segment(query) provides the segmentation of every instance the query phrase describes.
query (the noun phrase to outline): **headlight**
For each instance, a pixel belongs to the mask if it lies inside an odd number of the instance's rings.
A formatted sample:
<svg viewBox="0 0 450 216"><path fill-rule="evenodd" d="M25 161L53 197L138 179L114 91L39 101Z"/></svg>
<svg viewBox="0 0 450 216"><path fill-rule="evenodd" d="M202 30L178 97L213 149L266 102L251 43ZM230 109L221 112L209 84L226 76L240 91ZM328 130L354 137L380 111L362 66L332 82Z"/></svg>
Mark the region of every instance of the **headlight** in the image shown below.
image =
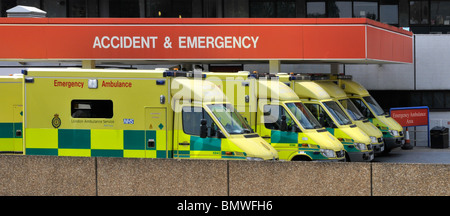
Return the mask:
<svg viewBox="0 0 450 216"><path fill-rule="evenodd" d="M390 134L393 136L398 136L399 134L397 130L389 130Z"/></svg>
<svg viewBox="0 0 450 216"><path fill-rule="evenodd" d="M364 151L362 150L367 150L367 146L363 143L354 143L355 147L359 150Z"/></svg>
<svg viewBox="0 0 450 216"><path fill-rule="evenodd" d="M335 158L336 156L335 157L335 152L333 150L327 149L320 149L321 154L326 157L329 158Z"/></svg>
<svg viewBox="0 0 450 216"><path fill-rule="evenodd" d="M370 136L371 142L373 144L378 143L377 138L373 136Z"/></svg>
<svg viewBox="0 0 450 216"><path fill-rule="evenodd" d="M246 157L247 160L252 161L262 161L265 159L254 157Z"/></svg>

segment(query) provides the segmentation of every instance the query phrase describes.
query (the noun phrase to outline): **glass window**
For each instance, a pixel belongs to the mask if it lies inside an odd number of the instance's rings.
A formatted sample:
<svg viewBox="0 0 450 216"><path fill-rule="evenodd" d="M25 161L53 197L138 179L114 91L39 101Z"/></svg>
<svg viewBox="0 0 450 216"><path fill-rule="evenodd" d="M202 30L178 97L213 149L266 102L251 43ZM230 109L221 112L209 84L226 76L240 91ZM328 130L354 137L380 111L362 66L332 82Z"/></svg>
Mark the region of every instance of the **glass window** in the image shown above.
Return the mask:
<svg viewBox="0 0 450 216"><path fill-rule="evenodd" d="M277 2L276 7L277 5L277 17L281 18L285 18L296 17L296 6L295 1L275 1Z"/></svg>
<svg viewBox="0 0 450 216"><path fill-rule="evenodd" d="M283 18L292 17L296 17L296 5L294 0L286 0L282 1L270 0L250 0L249 4L250 10L250 17L261 18L273 17L272 18L278 17Z"/></svg>
<svg viewBox="0 0 450 216"><path fill-rule="evenodd" d="M323 103L326 108L336 120L339 123L337 124L344 125L351 124L352 122L349 118L337 103L333 101L329 101Z"/></svg>
<svg viewBox="0 0 450 216"><path fill-rule="evenodd" d="M192 0L146 0L146 8L147 6L146 14L147 12L146 17L178 17L187 18L192 17Z"/></svg>
<svg viewBox="0 0 450 216"><path fill-rule="evenodd" d="M201 120L204 119L206 120L206 125L208 128L208 134L210 137L212 133L215 137L214 129L216 132L218 129L215 123L209 115L203 108L199 107L189 106L190 107L185 106L182 110L183 128L184 133L187 134L191 135L200 136L200 132Z"/></svg>
<svg viewBox="0 0 450 216"><path fill-rule="evenodd" d="M429 12L428 14L429 9L428 7L429 1L410 1L410 23L411 25L418 24L426 24L430 23L428 21Z"/></svg>
<svg viewBox="0 0 450 216"><path fill-rule="evenodd" d="M294 131L294 125L296 125L289 114L285 110L282 106L278 105L264 105L264 124L267 129L277 130L288 131ZM282 116L286 116L286 121L285 119L286 124L283 126L282 120Z"/></svg>
<svg viewBox="0 0 450 216"><path fill-rule="evenodd" d="M353 120L364 120L365 118L358 109L353 103L350 99L343 99L339 101L340 103L344 108Z"/></svg>
<svg viewBox="0 0 450 216"><path fill-rule="evenodd" d="M82 0L71 0L67 2L68 17L87 17L87 12L86 1Z"/></svg>
<svg viewBox="0 0 450 216"><path fill-rule="evenodd" d="M330 1L328 4L328 16L334 18L351 18L352 16L352 2L350 1Z"/></svg>
<svg viewBox="0 0 450 216"><path fill-rule="evenodd" d="M113 116L113 102L110 100L72 100L71 105L71 116L74 118L112 118Z"/></svg>
<svg viewBox="0 0 450 216"><path fill-rule="evenodd" d="M373 20L377 20L378 18L378 2L358 1L354 1L353 4L353 17L362 18L360 17L365 17Z"/></svg>
<svg viewBox="0 0 450 216"><path fill-rule="evenodd" d="M326 11L325 2L307 2L307 7L306 9L308 18L321 18L326 17Z"/></svg>
<svg viewBox="0 0 450 216"><path fill-rule="evenodd" d="M251 128L242 116L238 113L235 110L231 104L210 104L212 105L208 105L208 107L216 118L218 119L220 123L225 129L229 134L236 134L251 133L253 132Z"/></svg>
<svg viewBox="0 0 450 216"><path fill-rule="evenodd" d="M375 113L377 115L383 115L385 114L383 109L382 109L374 98L370 96L365 96L367 97L363 97L363 98L370 107Z"/></svg>
<svg viewBox="0 0 450 216"><path fill-rule="evenodd" d="M398 0L381 0L380 3L380 22L390 24L398 24Z"/></svg>
<svg viewBox="0 0 450 216"><path fill-rule="evenodd" d="M264 17L262 18L269 17L276 17L275 2L276 1L262 1L252 0L254 1L250 1L249 5L250 9L250 17Z"/></svg>
<svg viewBox="0 0 450 216"><path fill-rule="evenodd" d="M361 99L355 98L351 98L352 101L359 110L364 116L364 117L369 118L374 118L374 117L371 112L370 110Z"/></svg>
<svg viewBox="0 0 450 216"><path fill-rule="evenodd" d="M446 1L431 1L430 6L431 11L430 15L431 25L450 25L450 2Z"/></svg>
<svg viewBox="0 0 450 216"><path fill-rule="evenodd" d="M109 17L140 17L139 0L110 0L109 3Z"/></svg>
<svg viewBox="0 0 450 216"><path fill-rule="evenodd" d="M313 129L320 128L322 127L319 122L315 119L311 112L301 103L287 103L286 105L289 109L294 115L294 116L300 123L303 128L308 129Z"/></svg>
<svg viewBox="0 0 450 216"><path fill-rule="evenodd" d="M328 114L323 108L323 107L318 104L304 104L311 112L313 115L323 127L332 127L335 125L332 119Z"/></svg>

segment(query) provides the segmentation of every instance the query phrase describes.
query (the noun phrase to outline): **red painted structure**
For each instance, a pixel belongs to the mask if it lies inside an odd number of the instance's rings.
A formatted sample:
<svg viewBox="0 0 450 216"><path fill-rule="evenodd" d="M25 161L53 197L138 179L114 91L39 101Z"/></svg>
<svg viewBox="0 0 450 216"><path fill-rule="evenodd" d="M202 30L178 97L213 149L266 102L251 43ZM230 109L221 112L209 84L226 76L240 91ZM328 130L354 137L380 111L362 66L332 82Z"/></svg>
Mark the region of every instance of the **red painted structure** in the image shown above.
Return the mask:
<svg viewBox="0 0 450 216"><path fill-rule="evenodd" d="M342 63L413 63L413 33L365 18L241 18L78 18L0 18L0 60L140 60L207 61L280 60L284 62L300 62L309 61L313 62Z"/></svg>

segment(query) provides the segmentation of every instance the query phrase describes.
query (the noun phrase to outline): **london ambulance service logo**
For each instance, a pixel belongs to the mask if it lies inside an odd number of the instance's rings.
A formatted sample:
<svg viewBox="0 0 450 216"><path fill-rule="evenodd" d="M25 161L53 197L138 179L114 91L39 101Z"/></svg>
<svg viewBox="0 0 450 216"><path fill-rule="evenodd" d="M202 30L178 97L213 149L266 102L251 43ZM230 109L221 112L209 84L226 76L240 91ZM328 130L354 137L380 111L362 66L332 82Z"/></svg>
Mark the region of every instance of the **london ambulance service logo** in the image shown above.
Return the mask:
<svg viewBox="0 0 450 216"><path fill-rule="evenodd" d="M58 114L54 114L54 118L52 120L52 126L55 128L59 128L61 125L61 119L60 119Z"/></svg>

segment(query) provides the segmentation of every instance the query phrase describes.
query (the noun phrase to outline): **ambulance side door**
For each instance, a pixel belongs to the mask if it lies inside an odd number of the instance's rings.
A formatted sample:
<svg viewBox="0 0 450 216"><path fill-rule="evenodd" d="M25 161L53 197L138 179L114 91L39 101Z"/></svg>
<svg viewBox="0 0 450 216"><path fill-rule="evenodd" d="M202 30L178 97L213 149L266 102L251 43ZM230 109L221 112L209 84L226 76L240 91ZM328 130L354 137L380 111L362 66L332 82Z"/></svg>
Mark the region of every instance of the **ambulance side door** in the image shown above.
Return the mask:
<svg viewBox="0 0 450 216"><path fill-rule="evenodd" d="M284 107L278 104L268 104L260 103L264 109L258 111L261 112L259 119L262 120L261 124L259 125L261 130L261 136L267 141L275 148L280 151L281 150L293 149L296 150L298 145L298 133L295 131L296 125L294 121Z"/></svg>
<svg viewBox="0 0 450 216"><path fill-rule="evenodd" d="M192 106L188 105L182 107L181 111L176 114L178 125L177 134L177 138L175 138L174 157L177 158L184 158L199 159L203 158L212 159L217 159L221 158L221 140L211 131L218 131L218 127L205 110L200 106ZM201 136L201 121L206 120L205 126L207 129L206 137L202 138Z"/></svg>

